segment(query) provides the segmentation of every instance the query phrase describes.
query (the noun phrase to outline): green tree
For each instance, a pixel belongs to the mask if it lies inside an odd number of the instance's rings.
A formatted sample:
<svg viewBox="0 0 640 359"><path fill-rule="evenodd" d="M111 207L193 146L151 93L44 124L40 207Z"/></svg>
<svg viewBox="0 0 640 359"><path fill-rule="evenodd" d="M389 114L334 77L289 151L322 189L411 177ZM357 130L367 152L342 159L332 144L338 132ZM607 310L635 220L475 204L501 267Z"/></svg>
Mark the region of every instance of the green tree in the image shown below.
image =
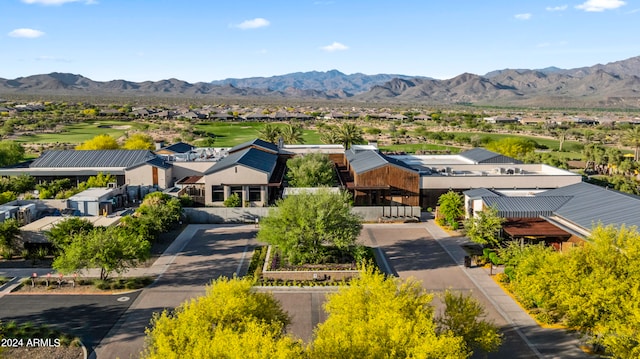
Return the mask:
<svg viewBox="0 0 640 359"><path fill-rule="evenodd" d="M289 183L292 187L309 187L332 186L335 181L336 175L334 167L334 163L330 160L328 155L320 153L309 153L309 154L292 158L287 161L287 167L288 169L287 176Z"/></svg>
<svg viewBox="0 0 640 359"><path fill-rule="evenodd" d="M173 311L166 310L152 318L151 325L146 331L146 341L145 350L142 357L147 359L166 358L276 358L284 359L305 357L303 344L284 334L286 326L290 323L290 319L279 303L271 294L257 292L252 289L252 282L248 279L229 279L221 277L208 286L205 295L183 303Z"/></svg>
<svg viewBox="0 0 640 359"><path fill-rule="evenodd" d="M285 125L280 131L280 133L283 139L284 143L289 144L300 144L304 142L302 137L303 131L302 133L302 128L300 125L290 124Z"/></svg>
<svg viewBox="0 0 640 359"><path fill-rule="evenodd" d="M453 191L449 191L439 197L438 202L439 207L438 209L438 213L445 221L448 225L453 227L457 227L458 220L464 215L464 201L463 196Z"/></svg>
<svg viewBox="0 0 640 359"><path fill-rule="evenodd" d="M120 274L130 268L135 266L149 258L151 243L136 233L129 232L126 227L110 227L106 228L98 227L87 233L75 235L69 245L62 247L62 253L53 261L53 268L62 273L68 274L90 268L100 268L100 280L106 280L113 271Z"/></svg>
<svg viewBox="0 0 640 359"><path fill-rule="evenodd" d="M535 150L537 144L534 140L529 139L514 137L508 137L500 140L491 142L486 145L486 147L488 150L496 152L509 157L516 158L522 157Z"/></svg>
<svg viewBox="0 0 640 359"><path fill-rule="evenodd" d="M5 258L11 258L17 245L18 241L20 237L20 231L19 226L17 221L13 219L7 219L0 223L0 255Z"/></svg>
<svg viewBox="0 0 640 359"><path fill-rule="evenodd" d="M89 140L86 141L79 145L74 149L78 150L101 150L118 149L119 146L115 138L107 134L98 135Z"/></svg>
<svg viewBox="0 0 640 359"><path fill-rule="evenodd" d="M640 159L640 126L634 126L629 129L624 133L622 137L623 143L634 147L634 160L637 161Z"/></svg>
<svg viewBox="0 0 640 359"><path fill-rule="evenodd" d="M5 192L0 192L0 205L8 202L13 201L17 199L17 196L15 192L9 191L3 191Z"/></svg>
<svg viewBox="0 0 640 359"><path fill-rule="evenodd" d="M23 160L25 151L21 144L11 141L0 141L0 167L4 167L18 163Z"/></svg>
<svg viewBox="0 0 640 359"><path fill-rule="evenodd" d="M413 280L401 281L393 277L387 277L366 267L357 278L353 279L348 286L341 287L337 293L329 295L324 307L328 315L327 319L316 328L310 350L310 358L466 358L469 354L462 337L458 337L449 331L439 334L435 322L434 310L431 304L433 296L427 293L419 282Z"/></svg>
<svg viewBox="0 0 640 359"><path fill-rule="evenodd" d="M70 244L77 235L85 234L93 230L94 228L93 224L87 220L80 217L70 217L53 225L49 230L45 232L45 235L50 242L60 251Z"/></svg>
<svg viewBox="0 0 640 359"><path fill-rule="evenodd" d="M223 203L224 207L241 207L242 205L242 201L238 193L233 193L225 199Z"/></svg>
<svg viewBox="0 0 640 359"><path fill-rule="evenodd" d="M268 216L262 219L257 237L261 240L278 247L289 260L295 264L304 263L315 263L321 260L326 252L326 246L333 246L345 254L351 253L357 248L356 241L362 227L360 218L352 213L350 204L351 198L348 192L333 193L326 190L322 190L316 193L303 193L287 197L278 201L275 208L271 210Z"/></svg>
<svg viewBox="0 0 640 359"><path fill-rule="evenodd" d="M476 215L464 221L464 227L465 235L473 242L493 247L497 247L501 243L500 233L505 219L499 216L497 207L493 206L476 213Z"/></svg>
<svg viewBox="0 0 640 359"><path fill-rule="evenodd" d="M443 315L437 319L438 327L438 331L441 333L451 332L454 336L463 338L468 351L473 352L480 350L484 352L492 352L497 351L502 343L502 336L496 325L483 319L486 315L486 311L478 301L469 296L447 290L443 296L445 307Z"/></svg>
<svg viewBox="0 0 640 359"><path fill-rule="evenodd" d="M281 133L280 128L270 123L266 123L263 127L259 132L259 138L265 141L272 143L276 143Z"/></svg>
<svg viewBox="0 0 640 359"><path fill-rule="evenodd" d="M580 331L592 343L605 348L607 356L618 358L636 358L640 352L640 309L636 303L640 303L640 268L636 265L640 259L640 234L635 227L596 226L592 231L586 243L563 253L556 252L551 248L538 245L521 248L514 246L501 253L513 268L508 287L515 295L523 306L534 309L538 320L551 323L562 323L572 329Z"/></svg>
<svg viewBox="0 0 640 359"><path fill-rule="evenodd" d="M127 138L123 144L123 148L129 150L155 150L155 144L153 138L149 135L141 133L135 133Z"/></svg>
<svg viewBox="0 0 640 359"><path fill-rule="evenodd" d="M319 136L321 141L326 144L336 144L340 143L340 137L338 133L337 128L334 126L324 126L322 127L318 126L319 130Z"/></svg>
<svg viewBox="0 0 640 359"><path fill-rule="evenodd" d="M11 177L10 184L11 190L17 193L24 193L35 189L35 178L27 174L22 174L15 177Z"/></svg>
<svg viewBox="0 0 640 359"><path fill-rule="evenodd" d="M361 129L353 123L349 123L345 122L337 129L337 136L340 142L340 143L344 145L345 149L349 149L354 144L359 144L364 143L363 133Z"/></svg>
<svg viewBox="0 0 640 359"><path fill-rule="evenodd" d="M125 218L124 225L131 230L136 232L145 238L151 239L159 233L166 232L176 224L180 219L182 215L182 207L180 199L168 195L161 192L154 192L146 195L141 204L132 216Z"/></svg>

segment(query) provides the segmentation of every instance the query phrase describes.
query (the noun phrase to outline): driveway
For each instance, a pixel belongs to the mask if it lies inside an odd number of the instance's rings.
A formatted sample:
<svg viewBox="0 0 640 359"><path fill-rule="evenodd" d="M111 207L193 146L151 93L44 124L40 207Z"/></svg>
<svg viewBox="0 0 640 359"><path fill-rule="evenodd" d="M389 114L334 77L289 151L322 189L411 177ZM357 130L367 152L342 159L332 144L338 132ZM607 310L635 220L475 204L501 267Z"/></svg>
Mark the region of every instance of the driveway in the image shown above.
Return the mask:
<svg viewBox="0 0 640 359"><path fill-rule="evenodd" d="M4 323L11 321L15 321L19 323L32 322L36 324L45 324L52 328L58 329L63 332L71 334L80 338L90 352L96 347L118 319L138 297L141 291L129 292L131 293L112 295L19 295L11 294L0 298L0 317Z"/></svg>

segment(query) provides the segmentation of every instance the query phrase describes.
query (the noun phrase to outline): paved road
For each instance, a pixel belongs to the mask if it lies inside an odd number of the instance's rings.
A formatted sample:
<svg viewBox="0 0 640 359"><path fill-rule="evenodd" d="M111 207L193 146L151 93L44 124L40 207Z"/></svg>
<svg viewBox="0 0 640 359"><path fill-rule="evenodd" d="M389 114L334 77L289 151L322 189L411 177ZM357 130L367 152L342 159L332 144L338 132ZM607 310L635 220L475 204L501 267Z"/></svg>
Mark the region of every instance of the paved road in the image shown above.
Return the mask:
<svg viewBox="0 0 640 359"><path fill-rule="evenodd" d="M165 309L173 309L186 300L205 293L205 285L220 276L232 276L236 271L245 272L254 246L255 227L251 226L190 226L176 239L175 256L165 256L163 267L164 271L154 285L144 290L127 312L108 334L97 348L93 356L99 358L137 358L143 349L144 343L144 332L154 312L160 312Z"/></svg>
<svg viewBox="0 0 640 359"><path fill-rule="evenodd" d="M505 341L499 352L489 354L488 358L536 358L537 356L511 327L472 281L465 274L459 266L429 234L422 223L415 225L411 224L395 225L365 225L360 237L366 244L379 247L383 250L391 269L395 274L404 279L411 277L421 281L424 288L432 292L440 292L449 289L473 295L487 310L487 319L491 320L500 327L505 336ZM437 310L441 309L440 300L434 299Z"/></svg>
<svg viewBox="0 0 640 359"><path fill-rule="evenodd" d="M204 285L221 275L230 276L234 273L244 273L255 245L255 228L250 226L189 225L152 267L133 270L130 275L161 275L157 281L128 302L118 303L123 307L101 309L98 304L87 304L69 305L72 309L99 317L105 315L95 333L87 333L86 343L92 346L104 337L91 356L99 358L123 358L138 357L144 346L144 331L153 313L174 308L184 301L204 293ZM551 358L582 357L571 340L557 341L563 333L540 328L499 289L488 275L479 268L470 270L462 266L460 248L456 238L447 238L446 234L424 223L395 225L389 224L366 224L360 238L364 243L381 248L389 271L403 278L413 277L421 281L426 289L437 292L449 289L470 293L486 307L488 317L501 327L506 339L500 352L491 354L488 358L525 358L546 357ZM293 318L289 333L306 341L311 339L314 327L327 317L321 307L326 298L325 288L315 288L299 290L267 288L262 290L271 291ZM68 306L68 301L60 296L60 300L52 310L44 309L44 313L56 313ZM45 301L56 303L48 299L33 297L34 307ZM63 324L73 315L50 318ZM37 317L42 307L24 315ZM531 350L523 336L529 339L529 344L540 350ZM11 295L0 299L0 309L5 298L18 297ZM125 314L121 314L133 300ZM8 315L0 311L3 319Z"/></svg>
<svg viewBox="0 0 640 359"><path fill-rule="evenodd" d="M29 322L44 324L81 338L83 342L89 351L93 350L108 332L116 321L138 297L140 290L126 294L110 295L7 295L0 299L0 317L4 323L14 320L19 323Z"/></svg>

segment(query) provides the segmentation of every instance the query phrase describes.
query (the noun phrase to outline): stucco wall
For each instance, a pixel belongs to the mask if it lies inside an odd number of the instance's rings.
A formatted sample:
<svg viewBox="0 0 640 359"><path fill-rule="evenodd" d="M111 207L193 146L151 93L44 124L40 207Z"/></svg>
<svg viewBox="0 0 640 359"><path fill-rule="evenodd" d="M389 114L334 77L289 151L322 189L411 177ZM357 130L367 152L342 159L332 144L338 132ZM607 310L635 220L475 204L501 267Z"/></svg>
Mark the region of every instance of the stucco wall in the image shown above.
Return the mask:
<svg viewBox="0 0 640 359"><path fill-rule="evenodd" d="M206 223L255 223L255 218L261 218L267 216L271 207L265 207L229 208L221 207L210 207L206 208L185 208L184 211L189 223L205 224ZM392 206L376 206L374 207L353 207L352 212L359 215L366 222L378 222L383 217L393 218L394 217L400 219L411 216L419 218L421 213L419 207L402 206L398 207Z"/></svg>

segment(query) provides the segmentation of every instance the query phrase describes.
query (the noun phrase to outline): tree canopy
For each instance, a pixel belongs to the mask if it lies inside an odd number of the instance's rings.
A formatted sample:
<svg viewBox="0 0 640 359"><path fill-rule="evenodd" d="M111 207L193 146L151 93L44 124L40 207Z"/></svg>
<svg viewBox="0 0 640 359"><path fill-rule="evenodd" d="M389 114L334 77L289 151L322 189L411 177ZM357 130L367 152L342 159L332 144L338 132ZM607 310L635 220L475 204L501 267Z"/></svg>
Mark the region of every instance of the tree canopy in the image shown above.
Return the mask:
<svg viewBox="0 0 640 359"><path fill-rule="evenodd" d="M449 191L439 197L438 202L439 207L438 212L439 214L449 226L457 227L457 222L464 214L464 201L462 195L459 194L453 191Z"/></svg>
<svg viewBox="0 0 640 359"><path fill-rule="evenodd" d="M497 207L491 207L479 212L473 217L467 219L464 223L464 230L467 237L474 242L492 247L496 247L501 242L500 237L500 232L505 219L498 216L498 211Z"/></svg>
<svg viewBox="0 0 640 359"><path fill-rule="evenodd" d="M287 167L288 169L287 176L289 183L292 187L312 187L331 186L334 184L336 176L333 162L329 159L328 155L320 153L311 153L303 156L299 156L292 158L287 161Z"/></svg>
<svg viewBox="0 0 640 359"><path fill-rule="evenodd" d="M63 246L63 250L53 263L53 268L62 273L71 273L90 268L101 268L100 279L106 280L112 272L121 273L128 269L149 258L151 245L149 241L136 233L129 232L126 227L97 227L90 231L74 235L71 240L70 244Z"/></svg>
<svg viewBox="0 0 640 359"><path fill-rule="evenodd" d="M355 248L357 238L362 227L360 218L352 213L350 204L351 198L349 193L345 191L333 193L325 189L315 193L305 192L279 200L268 216L262 219L258 235L258 239L277 246L290 261L295 264L303 263L316 263L322 259L327 245L332 246L343 252L349 252Z"/></svg>
<svg viewBox="0 0 640 359"><path fill-rule="evenodd" d="M115 138L107 134L101 134L103 135L98 135L89 140L86 141L79 145L74 149L78 150L101 150L118 149L119 146Z"/></svg>
<svg viewBox="0 0 640 359"><path fill-rule="evenodd" d="M286 326L290 323L290 319L278 302L269 293L258 293L252 289L252 283L249 279L227 278L221 277L208 286L205 295L186 302L173 311L166 310L154 316L146 332L147 336L146 345L143 357L148 359L161 358L277 358L283 359L303 357L303 344L284 334Z"/></svg>
<svg viewBox="0 0 640 359"><path fill-rule="evenodd" d="M490 142L486 146L487 149L501 154L509 157L516 158L522 157L535 150L537 144L534 140L530 139L514 137L508 137L500 140Z"/></svg>
<svg viewBox="0 0 640 359"><path fill-rule="evenodd" d="M70 217L53 225L45 234L48 240L59 250L63 250L66 246L70 245L75 236L87 233L94 229L94 225L87 220L80 217Z"/></svg>
<svg viewBox="0 0 640 359"><path fill-rule="evenodd" d="M13 219L7 219L0 223L0 256L7 258L11 258L12 256L21 232L17 221Z"/></svg>
<svg viewBox="0 0 640 359"><path fill-rule="evenodd" d="M25 151L21 144L11 141L0 141L0 167L4 167L18 163L23 160Z"/></svg>
<svg viewBox="0 0 640 359"><path fill-rule="evenodd" d="M449 293L445 299L447 304L441 318L436 317L432 302L433 296L425 291L420 282L387 277L371 268L363 267L359 276L330 296L324 306L328 314L327 320L315 329L312 341L307 345L284 333L290 319L270 293L255 292L250 279L220 278L207 287L206 295L185 302L173 311L166 310L154 316L146 333L146 344L143 358L314 358L444 358L456 359L470 357L475 350L494 351L500 346L501 338L496 327L482 318L484 310L473 298Z"/></svg>
<svg viewBox="0 0 640 359"><path fill-rule="evenodd" d="M128 137L125 141L122 147L128 150L155 150L155 144L153 138L149 135L141 133L135 133Z"/></svg>
<svg viewBox="0 0 640 359"><path fill-rule="evenodd" d="M561 323L586 335L590 342L604 347L608 355L617 358L640 358L640 286L640 270L637 264L640 260L640 235L635 227L598 226L592 230L587 242L582 246L573 248L566 253L557 252L550 248L539 245L521 247L513 245L504 250L501 255L510 265L509 270L505 269L509 279L507 286L515 295L524 307L535 311L538 320L550 323Z"/></svg>
<svg viewBox="0 0 640 359"><path fill-rule="evenodd" d="M274 143L276 143L281 133L280 128L270 123L266 123L263 127L259 132L259 138L267 142Z"/></svg>

